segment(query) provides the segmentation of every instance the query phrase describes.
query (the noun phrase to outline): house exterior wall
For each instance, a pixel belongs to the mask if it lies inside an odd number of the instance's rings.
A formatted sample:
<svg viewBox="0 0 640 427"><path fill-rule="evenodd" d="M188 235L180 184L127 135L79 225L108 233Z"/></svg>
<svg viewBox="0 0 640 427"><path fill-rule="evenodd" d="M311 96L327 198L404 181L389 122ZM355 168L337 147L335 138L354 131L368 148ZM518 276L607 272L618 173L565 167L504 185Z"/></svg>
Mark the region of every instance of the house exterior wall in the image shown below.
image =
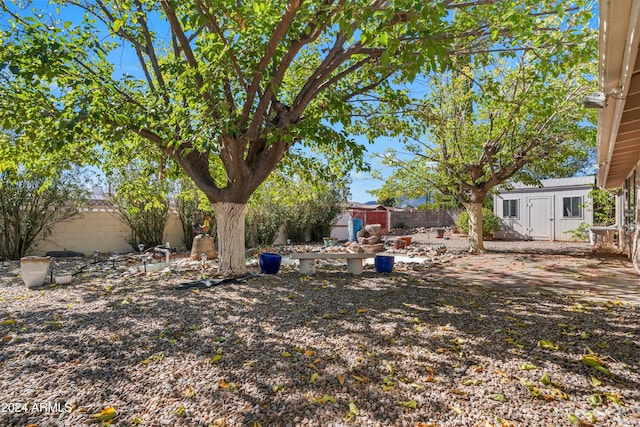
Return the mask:
<svg viewBox="0 0 640 427"><path fill-rule="evenodd" d="M636 201L630 205L627 190L623 188L618 194L616 207L618 227L618 240L619 250L629 257L633 262L636 270L640 275L640 161L636 166L627 179L631 185L635 188L633 195ZM628 211L633 208L634 214Z"/></svg>
<svg viewBox="0 0 640 427"><path fill-rule="evenodd" d="M80 215L69 220L55 225L50 236L34 248L30 255L43 255L49 251L62 251L66 250L79 252L89 256L95 250L105 253L117 252L126 253L135 250L127 243L130 233L129 227L121 221L117 213L108 205L93 205L83 209ZM179 217L175 213L170 212L164 234L164 240L180 250L185 250L182 240L183 234Z"/></svg>
<svg viewBox="0 0 640 427"><path fill-rule="evenodd" d="M592 202L587 194L593 189L594 183L587 176L573 179L551 180L542 180L543 187L522 187L494 195L494 213L501 219L502 229L495 234L497 238L511 239L550 240L568 241L575 238L571 231L577 229L581 223L593 225L593 213ZM576 209L576 203L580 204L579 214L572 213L571 209ZM570 198L572 205L567 207L564 200ZM510 201L509 206L505 206L504 200Z"/></svg>
<svg viewBox="0 0 640 427"><path fill-rule="evenodd" d="M351 215L349 211L341 213L338 218L336 222L331 229L330 237L336 238L341 241L345 241L348 240L348 221L351 220Z"/></svg>

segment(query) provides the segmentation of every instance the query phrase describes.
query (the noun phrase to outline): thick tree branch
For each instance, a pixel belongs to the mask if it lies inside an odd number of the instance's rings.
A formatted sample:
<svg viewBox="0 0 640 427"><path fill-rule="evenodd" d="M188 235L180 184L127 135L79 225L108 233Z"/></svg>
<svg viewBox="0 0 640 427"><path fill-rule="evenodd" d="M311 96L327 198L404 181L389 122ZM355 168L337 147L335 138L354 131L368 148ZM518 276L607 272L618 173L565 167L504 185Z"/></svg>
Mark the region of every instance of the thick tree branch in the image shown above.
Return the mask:
<svg viewBox="0 0 640 427"><path fill-rule="evenodd" d="M278 65L271 81L267 86L254 113L247 133L251 140L257 140L261 122L265 113L272 102L277 102L277 92L292 62L301 49L306 45L317 40L330 23L339 8L335 7L324 17L325 12L321 8L307 24L306 30L300 34L300 38L292 42ZM280 127L285 127L292 121L296 121L299 117L288 114L284 116L279 117ZM249 120L249 116L245 114L250 112L250 105L246 104L243 113L243 124ZM330 5L333 0L325 0L325 5ZM338 5L342 6L345 0L341 0Z"/></svg>
<svg viewBox="0 0 640 427"><path fill-rule="evenodd" d="M200 91L203 98L207 103L209 115L214 118L218 116L218 107L215 103L210 93L204 89L204 80L198 66L198 62L189 42L189 41L169 0L161 0L161 5L169 23L173 34L177 39L181 49L186 59L188 64L193 70L195 74L194 79L195 85Z"/></svg>
<svg viewBox="0 0 640 427"><path fill-rule="evenodd" d="M253 74L253 78L251 83L247 90L247 95L243 111L243 119L247 118L251 109L256 95L259 89L265 70L272 60L277 51L277 49L293 21L301 5L301 0L290 0L286 8L285 12L272 33L270 38L266 45L265 51L256 69Z"/></svg>
<svg viewBox="0 0 640 427"><path fill-rule="evenodd" d="M166 104L169 104L169 98L166 92L166 84L159 66L159 62L155 50L152 37L143 12L143 7L140 0L134 0L140 16L138 19L145 39L146 47L146 51L154 71L154 74L159 86L163 93L163 98ZM142 64L146 74L148 74L146 68L146 64Z"/></svg>
<svg viewBox="0 0 640 427"><path fill-rule="evenodd" d="M243 72L239 65L237 57L234 52L224 33L221 29L212 13L201 0L197 0L197 4L206 15L209 21L209 25L218 36L226 47L226 51L237 76L238 80L246 92L248 89L247 82Z"/></svg>

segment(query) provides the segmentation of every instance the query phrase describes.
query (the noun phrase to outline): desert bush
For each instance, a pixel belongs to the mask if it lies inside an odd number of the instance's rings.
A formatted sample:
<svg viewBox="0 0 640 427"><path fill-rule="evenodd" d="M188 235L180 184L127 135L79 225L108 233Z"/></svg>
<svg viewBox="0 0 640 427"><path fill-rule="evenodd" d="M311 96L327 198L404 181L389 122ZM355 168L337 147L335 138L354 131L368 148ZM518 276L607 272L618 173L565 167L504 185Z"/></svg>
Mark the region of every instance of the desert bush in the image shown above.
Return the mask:
<svg viewBox="0 0 640 427"><path fill-rule="evenodd" d="M50 171L45 175L23 169L0 171L0 259L19 259L27 254L50 235L55 225L79 215L81 206L87 202L88 190L83 187L84 179L77 171L62 171L58 177L51 177Z"/></svg>
<svg viewBox="0 0 640 427"><path fill-rule="evenodd" d="M110 182L115 191L111 201L112 205L119 215L122 221L130 227L130 237L126 240L135 250L140 242L147 247L161 245L164 241L163 237L170 205L168 187L170 183L166 180L161 178L147 165L131 163L129 165L116 171L112 171L110 175Z"/></svg>

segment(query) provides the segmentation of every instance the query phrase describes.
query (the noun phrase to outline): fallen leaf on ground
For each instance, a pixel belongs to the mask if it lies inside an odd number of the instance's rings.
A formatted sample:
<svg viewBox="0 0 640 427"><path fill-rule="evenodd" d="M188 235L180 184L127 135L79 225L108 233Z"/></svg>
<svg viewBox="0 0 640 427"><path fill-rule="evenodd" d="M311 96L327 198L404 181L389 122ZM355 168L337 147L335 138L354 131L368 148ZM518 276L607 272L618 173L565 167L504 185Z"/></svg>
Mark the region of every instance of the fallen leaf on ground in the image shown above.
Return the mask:
<svg viewBox="0 0 640 427"><path fill-rule="evenodd" d="M591 385L595 387L601 386L602 385L602 381L601 381L597 378L595 376L591 375L590 377Z"/></svg>
<svg viewBox="0 0 640 427"><path fill-rule="evenodd" d="M236 388L237 388L237 384L228 382L226 380L222 379L223 380L219 380L217 384L218 388L225 390L232 390Z"/></svg>
<svg viewBox="0 0 640 427"><path fill-rule="evenodd" d="M547 374L549 373L545 373L541 376L540 381L541 383L545 385L549 385L551 384L551 380L549 375Z"/></svg>
<svg viewBox="0 0 640 427"><path fill-rule="evenodd" d="M489 395L489 397L490 399L501 402L505 402L507 400L504 394L493 394Z"/></svg>
<svg viewBox="0 0 640 427"><path fill-rule="evenodd" d="M417 402L414 400L410 400L412 401L398 401L397 404L404 407L412 409L416 409L417 407Z"/></svg>
<svg viewBox="0 0 640 427"><path fill-rule="evenodd" d="M451 405L449 405L448 408L453 411L458 415L462 415L463 411L459 408L455 406Z"/></svg>
<svg viewBox="0 0 640 427"><path fill-rule="evenodd" d="M106 407L108 408L104 408L101 412L93 414L90 416L90 420L94 422L101 422L108 421L116 417L117 415L117 411L112 407Z"/></svg>
<svg viewBox="0 0 640 427"><path fill-rule="evenodd" d="M534 370L538 369L538 366L533 364L527 363L526 363L522 365L521 364L520 369L525 370Z"/></svg>
<svg viewBox="0 0 640 427"><path fill-rule="evenodd" d="M540 340L538 343L538 347L551 350L555 350L554 351L559 349L559 346L550 341L546 340Z"/></svg>
<svg viewBox="0 0 640 427"><path fill-rule="evenodd" d="M500 423L500 427L517 427L517 426L514 422L507 419L502 418L498 417L496 420Z"/></svg>
<svg viewBox="0 0 640 427"><path fill-rule="evenodd" d="M382 386L381 386L383 391L386 392L393 389L395 385L395 384L390 378L386 377L384 377Z"/></svg>
<svg viewBox="0 0 640 427"><path fill-rule="evenodd" d="M580 419L576 416L572 414L569 415L569 420L572 425L579 427L594 427L592 423L588 421Z"/></svg>
<svg viewBox="0 0 640 427"><path fill-rule="evenodd" d="M353 401L349 403L349 411L345 417L345 421L349 422L350 421L354 420L359 414L359 409L355 404Z"/></svg>
<svg viewBox="0 0 640 427"><path fill-rule="evenodd" d="M321 397L316 398L312 400L312 403L325 404L329 402L334 403L336 403L337 402L335 398L326 394Z"/></svg>
<svg viewBox="0 0 640 427"><path fill-rule="evenodd" d="M165 358L164 357L163 353L157 353L142 361L141 363L145 365L149 364L153 362L159 362L163 360Z"/></svg>
<svg viewBox="0 0 640 427"><path fill-rule="evenodd" d="M352 374L352 376L356 381L363 382L367 382L368 380L369 379L363 376L360 376Z"/></svg>
<svg viewBox="0 0 640 427"><path fill-rule="evenodd" d="M612 393L607 392L603 392L603 394L607 399L609 401L618 405L622 405L621 399L620 395Z"/></svg>

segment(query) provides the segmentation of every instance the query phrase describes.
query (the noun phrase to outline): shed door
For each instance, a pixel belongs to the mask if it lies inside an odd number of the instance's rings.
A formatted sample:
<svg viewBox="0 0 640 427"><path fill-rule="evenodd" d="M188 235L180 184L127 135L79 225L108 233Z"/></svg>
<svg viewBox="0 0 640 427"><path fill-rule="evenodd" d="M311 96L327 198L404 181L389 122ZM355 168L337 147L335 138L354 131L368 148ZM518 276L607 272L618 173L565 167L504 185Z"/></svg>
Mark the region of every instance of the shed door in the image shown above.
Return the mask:
<svg viewBox="0 0 640 427"><path fill-rule="evenodd" d="M527 221L526 234L528 238L536 240L552 240L552 230L553 220L551 208L551 197L546 197L531 197L527 198Z"/></svg>

